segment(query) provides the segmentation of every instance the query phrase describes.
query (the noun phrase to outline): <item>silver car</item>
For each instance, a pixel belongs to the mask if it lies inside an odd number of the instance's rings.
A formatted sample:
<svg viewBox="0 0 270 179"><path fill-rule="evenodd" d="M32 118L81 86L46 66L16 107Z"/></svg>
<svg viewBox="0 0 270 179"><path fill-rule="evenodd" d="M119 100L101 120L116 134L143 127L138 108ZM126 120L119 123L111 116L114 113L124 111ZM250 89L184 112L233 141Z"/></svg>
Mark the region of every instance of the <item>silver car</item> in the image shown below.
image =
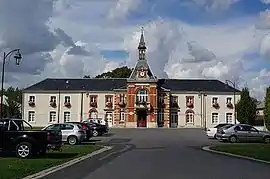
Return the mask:
<svg viewBox="0 0 270 179"><path fill-rule="evenodd" d="M81 125L80 124L64 123L58 123L56 124L51 124L42 129L43 130L49 131L52 130L61 130L62 134L62 142L68 142L68 144L73 145L80 143L86 139L86 132L83 130Z"/></svg>
<svg viewBox="0 0 270 179"><path fill-rule="evenodd" d="M270 143L270 132L262 131L257 130L257 129L250 125L244 124L236 124L232 126L225 126L217 130L216 136L218 140L227 141L228 141L232 143L241 142L261 142Z"/></svg>

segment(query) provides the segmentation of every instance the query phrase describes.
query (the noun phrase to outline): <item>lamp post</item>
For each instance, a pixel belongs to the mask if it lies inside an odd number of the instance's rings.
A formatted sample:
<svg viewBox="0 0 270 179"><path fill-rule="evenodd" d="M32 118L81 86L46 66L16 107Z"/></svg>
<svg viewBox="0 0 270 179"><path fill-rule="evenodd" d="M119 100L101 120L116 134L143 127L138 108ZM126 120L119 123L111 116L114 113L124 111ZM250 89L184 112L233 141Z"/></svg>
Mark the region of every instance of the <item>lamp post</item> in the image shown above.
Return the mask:
<svg viewBox="0 0 270 179"><path fill-rule="evenodd" d="M234 90L233 91L234 105L234 124L236 124L236 106L235 99L236 101L235 97L236 98L235 94L236 96L236 83L229 80L227 80L225 81L228 86L229 84L229 83L233 86Z"/></svg>
<svg viewBox="0 0 270 179"><path fill-rule="evenodd" d="M16 49L12 50L7 53L4 52L2 64L2 74L1 89L1 119L3 119L3 113L4 107L3 103L4 93L4 82L5 64L8 57L14 53L15 53L14 56L13 56L16 61L16 65L19 65L22 58L22 56L19 49Z"/></svg>

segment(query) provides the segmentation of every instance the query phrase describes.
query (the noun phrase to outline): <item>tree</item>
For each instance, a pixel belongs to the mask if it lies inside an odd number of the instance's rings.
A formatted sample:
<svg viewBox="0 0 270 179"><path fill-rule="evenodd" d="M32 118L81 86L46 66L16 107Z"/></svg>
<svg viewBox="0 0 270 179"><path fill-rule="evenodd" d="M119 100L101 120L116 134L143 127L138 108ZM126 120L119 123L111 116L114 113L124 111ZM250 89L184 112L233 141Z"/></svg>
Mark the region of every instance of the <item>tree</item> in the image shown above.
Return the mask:
<svg viewBox="0 0 270 179"><path fill-rule="evenodd" d="M120 67L108 72L106 72L96 76L95 78L129 78L130 74L131 76L132 71L133 70L129 68L126 66L122 66L124 67Z"/></svg>
<svg viewBox="0 0 270 179"><path fill-rule="evenodd" d="M4 106L4 112L3 117L8 117L21 118L22 116L21 112L22 96L22 90L21 90L17 88L10 87L4 91L4 95L7 97L6 102L7 100L7 104L5 108Z"/></svg>
<svg viewBox="0 0 270 179"><path fill-rule="evenodd" d="M257 104L257 100L254 98L250 97L249 89L247 88L245 88L241 91L240 96L241 94L241 98L237 105L236 104L237 119L240 123L247 124L251 124L252 126L257 115L256 110Z"/></svg>
<svg viewBox="0 0 270 179"><path fill-rule="evenodd" d="M89 79L92 77L90 75L86 75L82 78Z"/></svg>
<svg viewBox="0 0 270 179"><path fill-rule="evenodd" d="M264 117L265 125L268 130L270 130L270 88L269 86L266 90L265 102L264 113Z"/></svg>

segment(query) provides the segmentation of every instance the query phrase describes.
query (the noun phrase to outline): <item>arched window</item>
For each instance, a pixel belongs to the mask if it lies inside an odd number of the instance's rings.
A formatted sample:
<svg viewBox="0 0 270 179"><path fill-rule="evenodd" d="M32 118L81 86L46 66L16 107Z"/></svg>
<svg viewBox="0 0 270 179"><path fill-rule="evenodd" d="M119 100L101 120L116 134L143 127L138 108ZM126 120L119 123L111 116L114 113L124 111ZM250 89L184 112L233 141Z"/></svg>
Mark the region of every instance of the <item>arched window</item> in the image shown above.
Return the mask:
<svg viewBox="0 0 270 179"><path fill-rule="evenodd" d="M89 118L92 119L97 119L98 118L98 114L97 110L94 109L93 111L93 109L89 111Z"/></svg>
<svg viewBox="0 0 270 179"><path fill-rule="evenodd" d="M194 112L191 110L187 110L186 113L186 123L189 124L193 124L194 122Z"/></svg>
<svg viewBox="0 0 270 179"><path fill-rule="evenodd" d="M142 89L138 91L136 97L136 101L139 102L147 102L148 100L148 94L147 90L143 89Z"/></svg>

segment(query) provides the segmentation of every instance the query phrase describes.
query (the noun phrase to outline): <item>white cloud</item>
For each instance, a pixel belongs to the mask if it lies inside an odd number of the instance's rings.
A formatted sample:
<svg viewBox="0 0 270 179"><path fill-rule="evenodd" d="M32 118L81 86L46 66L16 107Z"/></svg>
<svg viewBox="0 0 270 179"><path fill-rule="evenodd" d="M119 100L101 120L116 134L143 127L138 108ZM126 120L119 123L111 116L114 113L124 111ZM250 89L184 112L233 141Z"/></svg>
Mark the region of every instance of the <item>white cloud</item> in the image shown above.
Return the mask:
<svg viewBox="0 0 270 179"><path fill-rule="evenodd" d="M109 19L112 20L121 20L125 19L126 16L132 11L136 10L139 6L142 0L118 0L116 3L116 5L110 9L108 16Z"/></svg>
<svg viewBox="0 0 270 179"><path fill-rule="evenodd" d="M270 0L261 0L262 3L266 4L270 4Z"/></svg>
<svg viewBox="0 0 270 179"><path fill-rule="evenodd" d="M9 22L14 22L15 26L11 23L6 27L0 27L0 46L11 48L18 44L24 48L23 52L25 57L23 67L27 73L23 75L24 80L20 80L17 68L9 66L9 71L14 72L7 74L7 78L13 84L25 86L48 77L81 77L86 74L92 76L96 75L119 66L121 64L125 63L131 66L135 64L137 57L137 47L140 34L140 26L145 26L145 38L148 48L147 58L152 69L157 76L173 78L216 78L222 80L226 79L239 81L239 88L247 84L252 90L252 94L258 97L263 97L265 88L269 83L269 68L251 72L249 67L259 62L246 60L246 54L259 53L265 56L269 56L270 38L266 35L269 28L269 11L262 12L258 19L250 18L244 18L215 25L193 25L177 20L160 18L147 23L135 25L121 22L133 11L138 10L141 0L94 0L89 1L85 0L58 0L53 10L53 4L46 0L40 0L28 6L30 0L19 3L14 0L6 1L0 0L0 22L6 22L6 15ZM193 4L200 6L211 12L226 10L238 0L193 0ZM126 60L113 61L105 58L100 54L100 50L124 50L128 51L130 55ZM6 11L9 6L28 13L13 14L15 11ZM3 36L8 32L19 32L14 36ZM22 24L22 20L27 24ZM110 22L119 22L114 24Z"/></svg>

